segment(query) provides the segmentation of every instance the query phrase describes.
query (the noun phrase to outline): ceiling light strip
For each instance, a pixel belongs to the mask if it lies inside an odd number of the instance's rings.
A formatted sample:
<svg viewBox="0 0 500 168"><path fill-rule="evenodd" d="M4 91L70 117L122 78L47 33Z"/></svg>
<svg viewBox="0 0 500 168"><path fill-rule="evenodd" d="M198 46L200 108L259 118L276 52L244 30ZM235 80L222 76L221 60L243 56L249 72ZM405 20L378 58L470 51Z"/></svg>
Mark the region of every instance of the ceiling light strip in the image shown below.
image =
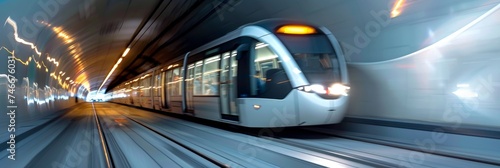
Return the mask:
<svg viewBox="0 0 500 168"><path fill-rule="evenodd" d="M100 86L97 92L99 93L102 88L109 78L113 73L121 62L122 62L123 58L124 57L129 53L130 49L131 48L126 48L126 49L123 53L121 58L119 58L113 67L104 80Z"/></svg>

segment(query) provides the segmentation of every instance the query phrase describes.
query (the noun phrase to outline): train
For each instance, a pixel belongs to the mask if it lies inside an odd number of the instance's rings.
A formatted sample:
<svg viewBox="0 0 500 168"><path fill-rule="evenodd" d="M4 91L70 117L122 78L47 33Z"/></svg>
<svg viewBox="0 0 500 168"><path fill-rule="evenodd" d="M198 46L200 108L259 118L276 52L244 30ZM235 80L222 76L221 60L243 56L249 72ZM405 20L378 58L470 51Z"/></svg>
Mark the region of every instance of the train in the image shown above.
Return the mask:
<svg viewBox="0 0 500 168"><path fill-rule="evenodd" d="M349 94L350 88L346 62L340 43L327 28L302 21L282 19L268 19L244 25L215 40L208 43L119 85L108 92L112 102L130 105L154 110L189 115L195 117L247 127L258 128L290 127L333 124L341 122L346 112L349 101Z"/></svg>

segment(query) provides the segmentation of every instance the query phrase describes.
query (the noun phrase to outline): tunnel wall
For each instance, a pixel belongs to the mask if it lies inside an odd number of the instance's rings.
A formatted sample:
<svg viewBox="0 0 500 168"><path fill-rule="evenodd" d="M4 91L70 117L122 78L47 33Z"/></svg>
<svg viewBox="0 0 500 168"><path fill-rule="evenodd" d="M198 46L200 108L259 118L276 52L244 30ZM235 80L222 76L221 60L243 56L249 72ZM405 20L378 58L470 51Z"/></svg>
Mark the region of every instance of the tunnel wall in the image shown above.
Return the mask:
<svg viewBox="0 0 500 168"><path fill-rule="evenodd" d="M0 99L0 108L3 114L0 115L0 122L4 127L5 131L0 132L0 138L5 140L12 133L17 136L60 115L64 114L64 109L67 109L79 103L85 102L84 100L70 95L70 93L63 89L57 89L54 87L50 87L46 86L42 88L37 87L35 82L28 83L28 80L23 80L23 75L16 75L16 78L10 77L0 73L0 95L3 95ZM18 76L22 80L14 82L15 86L14 94L8 90L9 86L12 84L11 80L17 79ZM22 67L17 68L21 69Z"/></svg>
<svg viewBox="0 0 500 168"><path fill-rule="evenodd" d="M374 118L420 121L449 124L454 127L459 127L464 125L499 128L500 126L498 111L500 111L500 95L500 59L498 58L500 38L500 32L496 31L500 23L499 19L500 15L499 6L492 6L482 11L480 15L465 12L456 16L471 21L460 25L443 24L441 29L453 29L454 31L431 45L395 59L383 61L365 63L359 62L351 62L348 67L352 86L351 102L348 113L348 117ZM385 47L381 50L390 50ZM472 15L475 19L470 19Z"/></svg>

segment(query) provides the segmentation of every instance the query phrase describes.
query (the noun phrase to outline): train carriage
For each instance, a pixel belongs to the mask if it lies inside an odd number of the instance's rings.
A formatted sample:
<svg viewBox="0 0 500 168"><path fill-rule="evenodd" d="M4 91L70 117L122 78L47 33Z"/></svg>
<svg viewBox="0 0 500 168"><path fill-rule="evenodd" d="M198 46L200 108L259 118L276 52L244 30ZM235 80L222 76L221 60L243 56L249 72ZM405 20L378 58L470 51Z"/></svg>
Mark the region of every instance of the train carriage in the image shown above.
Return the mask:
<svg viewBox="0 0 500 168"><path fill-rule="evenodd" d="M123 103L126 99L140 102L127 102L127 104L169 112L186 114L196 117L250 127L282 127L329 124L337 123L341 121L346 110L348 99L349 85L345 61L342 51L338 42L331 32L325 28L302 22L276 19L272 19L245 25L164 65L154 69L114 89L112 93L116 95L123 95L111 101ZM130 84L135 89L126 89Z"/></svg>

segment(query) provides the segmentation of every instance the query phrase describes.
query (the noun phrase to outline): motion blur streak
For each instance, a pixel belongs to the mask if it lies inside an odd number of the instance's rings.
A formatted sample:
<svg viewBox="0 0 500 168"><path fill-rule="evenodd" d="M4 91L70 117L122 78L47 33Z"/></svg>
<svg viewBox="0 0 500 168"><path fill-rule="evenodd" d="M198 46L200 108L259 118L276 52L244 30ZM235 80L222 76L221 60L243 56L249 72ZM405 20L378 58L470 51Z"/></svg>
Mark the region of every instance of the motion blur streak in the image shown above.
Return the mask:
<svg viewBox="0 0 500 168"><path fill-rule="evenodd" d="M33 49L34 49L36 53L40 56L41 56L41 52L38 51L37 47L33 43L25 41L25 40L19 37L18 32L17 24L14 20L9 17L8 17L5 24L9 23L13 28L14 30L14 36L16 41L23 44L28 45Z"/></svg>
<svg viewBox="0 0 500 168"><path fill-rule="evenodd" d="M497 4L497 5L476 19L466 25L458 30L439 41L422 49L419 50L404 56L390 60L375 62L359 63L361 62L352 62L348 64L359 64L363 65L370 64L376 64L390 62L403 59L409 57L417 55L422 53L440 46L445 45L453 39L462 33L478 23L489 16L493 13L500 8L500 4Z"/></svg>

